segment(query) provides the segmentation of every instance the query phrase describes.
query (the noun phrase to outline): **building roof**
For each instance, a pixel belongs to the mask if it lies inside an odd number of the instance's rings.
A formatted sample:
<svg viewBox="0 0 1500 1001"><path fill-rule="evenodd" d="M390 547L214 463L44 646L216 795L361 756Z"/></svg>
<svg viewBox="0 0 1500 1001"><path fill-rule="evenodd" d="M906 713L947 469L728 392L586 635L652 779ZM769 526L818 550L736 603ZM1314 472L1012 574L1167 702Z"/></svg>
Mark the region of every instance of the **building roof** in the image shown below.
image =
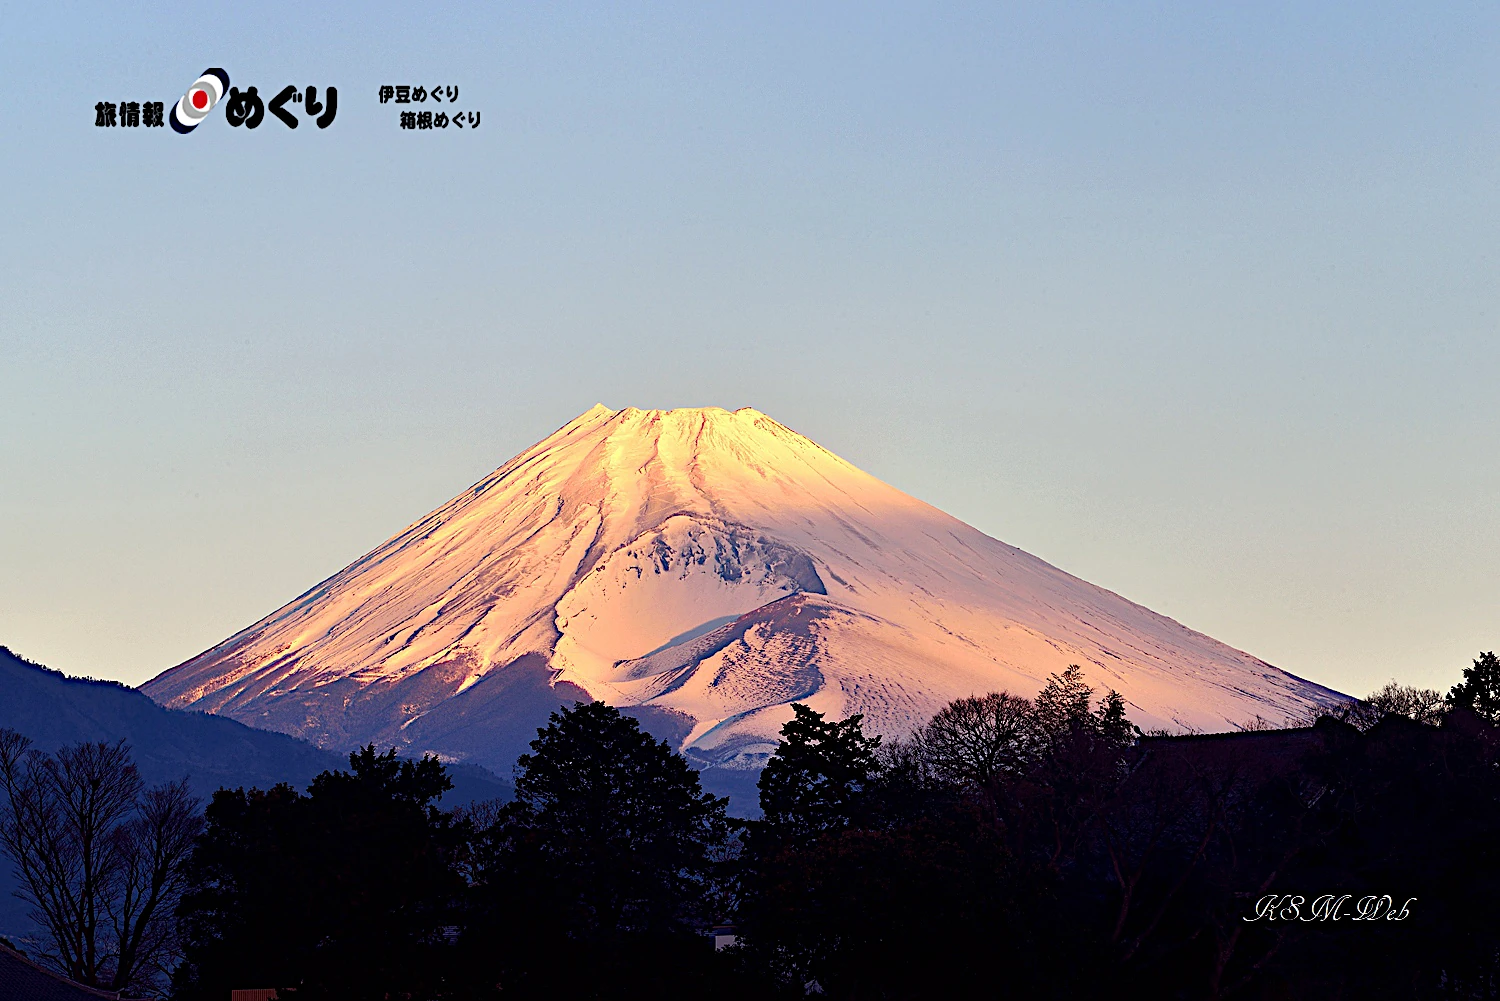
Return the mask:
<svg viewBox="0 0 1500 1001"><path fill-rule="evenodd" d="M78 984L40 966L0 942L0 1001L98 1001L102 999L119 1000L119 993L97 990Z"/></svg>

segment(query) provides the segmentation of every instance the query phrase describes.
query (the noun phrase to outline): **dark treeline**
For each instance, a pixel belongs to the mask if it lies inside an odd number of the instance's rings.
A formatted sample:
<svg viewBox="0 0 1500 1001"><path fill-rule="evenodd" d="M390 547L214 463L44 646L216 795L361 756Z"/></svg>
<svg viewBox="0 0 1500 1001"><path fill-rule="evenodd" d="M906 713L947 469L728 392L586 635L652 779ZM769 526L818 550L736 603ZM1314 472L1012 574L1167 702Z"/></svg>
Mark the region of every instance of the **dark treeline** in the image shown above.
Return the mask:
<svg viewBox="0 0 1500 1001"><path fill-rule="evenodd" d="M1500 661L1484 653L1448 695L1395 685L1294 728L1205 735L1142 734L1128 722L1119 695L1091 691L1075 667L1054 677L1034 700L998 693L954 701L908 739L886 742L865 733L859 716L836 722L798 705L759 781L762 820L734 821L681 757L602 702L558 711L518 763L515 800L444 812L435 803L451 783L437 760L405 761L370 747L351 755L350 770L321 774L308 789L220 790L209 805L171 901L178 961L168 989L176 998L224 1001L232 989L276 986L284 998L392 999L690 997L983 998L1481 998L1500 992L1500 859ZM706 931L731 924L739 945L716 952Z"/></svg>

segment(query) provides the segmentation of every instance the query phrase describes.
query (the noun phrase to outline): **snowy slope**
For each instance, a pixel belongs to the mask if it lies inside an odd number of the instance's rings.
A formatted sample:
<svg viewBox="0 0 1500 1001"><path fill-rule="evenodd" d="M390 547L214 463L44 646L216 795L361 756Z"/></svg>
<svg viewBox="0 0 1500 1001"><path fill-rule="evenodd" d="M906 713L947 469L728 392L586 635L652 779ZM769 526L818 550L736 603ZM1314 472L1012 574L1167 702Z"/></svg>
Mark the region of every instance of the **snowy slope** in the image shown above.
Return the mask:
<svg viewBox="0 0 1500 1001"><path fill-rule="evenodd" d="M611 410L595 407L335 576L232 638L147 683L144 691L167 706L199 708L337 747L374 739L506 767L548 709L584 694L629 707L701 763L753 768L764 760L795 700L836 716L861 711L880 733L905 733L953 697L1001 689L1033 695L1050 673L1079 662L1095 686L1122 692L1138 725L1226 729L1259 715L1276 722L1335 695L1053 567L871 477L755 409Z"/></svg>

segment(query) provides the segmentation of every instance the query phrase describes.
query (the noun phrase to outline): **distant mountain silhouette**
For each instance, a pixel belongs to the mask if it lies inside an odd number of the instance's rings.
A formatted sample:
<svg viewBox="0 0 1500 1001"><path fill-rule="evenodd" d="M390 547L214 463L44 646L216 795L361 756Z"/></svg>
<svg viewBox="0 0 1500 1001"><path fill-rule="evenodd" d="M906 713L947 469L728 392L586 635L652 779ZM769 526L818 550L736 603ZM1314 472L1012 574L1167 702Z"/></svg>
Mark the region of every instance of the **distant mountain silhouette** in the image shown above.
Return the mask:
<svg viewBox="0 0 1500 1001"><path fill-rule="evenodd" d="M283 734L254 729L226 717L164 709L142 693L117 682L74 678L31 662L0 645L0 725L29 737L39 749L49 752L80 741L126 741L147 785L186 777L204 802L220 787L269 787L283 781L303 789L320 771L349 768L347 757ZM462 765L449 769L456 787L442 801L445 808L480 799L508 798L513 788L508 781L478 766ZM9 861L0 861L0 933L14 938L28 929L27 908L15 895Z"/></svg>

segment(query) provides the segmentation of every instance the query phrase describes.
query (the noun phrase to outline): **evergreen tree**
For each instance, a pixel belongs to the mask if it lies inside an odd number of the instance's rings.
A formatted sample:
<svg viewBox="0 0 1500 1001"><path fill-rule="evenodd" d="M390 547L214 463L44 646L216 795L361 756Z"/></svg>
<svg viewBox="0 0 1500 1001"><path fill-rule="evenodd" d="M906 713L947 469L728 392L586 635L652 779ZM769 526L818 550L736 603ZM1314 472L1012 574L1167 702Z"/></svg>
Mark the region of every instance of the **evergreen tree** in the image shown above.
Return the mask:
<svg viewBox="0 0 1500 1001"><path fill-rule="evenodd" d="M1088 728L1091 721L1090 709L1093 690L1084 679L1080 665L1071 664L1060 674L1054 673L1050 675L1047 683L1034 701L1034 717L1042 732L1052 736L1064 735L1074 728Z"/></svg>
<svg viewBox="0 0 1500 1001"><path fill-rule="evenodd" d="M515 839L528 839L546 868L569 889L580 911L576 917L597 932L678 930L698 918L697 907L709 879L713 854L728 837L727 801L702 791L697 773L665 743L642 731L637 721L598 701L553 713L549 724L518 761L516 800L505 819Z"/></svg>
<svg viewBox="0 0 1500 1001"><path fill-rule="evenodd" d="M855 822L866 808L865 795L868 782L882 769L876 753L881 738L864 735L861 714L836 722L825 721L823 715L802 704L793 704L794 716L782 729L780 742L759 779L760 803L764 816L763 829L777 839L807 839L823 832L843 829Z"/></svg>
<svg viewBox="0 0 1500 1001"><path fill-rule="evenodd" d="M1124 699L1118 692L1110 690L1101 699L1094 715L1095 729L1105 744L1118 750L1128 746L1140 735L1139 729L1131 723L1126 715Z"/></svg>
<svg viewBox="0 0 1500 1001"><path fill-rule="evenodd" d="M1084 681L1080 666L1071 665L1061 674L1053 673L1035 701L1036 739L1042 749L1025 780L1024 793L1012 805L1011 831L1023 835L1037 848L1043 850L1049 866L1065 865L1123 773L1123 755L1139 733L1125 715L1123 697L1109 690L1093 708L1093 689Z"/></svg>
<svg viewBox="0 0 1500 1001"><path fill-rule="evenodd" d="M1491 722L1500 722L1500 660L1494 652L1483 652L1474 661L1472 667L1464 669L1462 682L1452 688L1448 697L1450 707L1467 709Z"/></svg>
<svg viewBox="0 0 1500 1001"><path fill-rule="evenodd" d="M449 951L445 929L454 923L463 888L452 863L459 847L459 834L434 803L452 784L435 757L413 762L368 747L350 755L351 771L326 772L316 777L305 796L285 784L269 790L221 790L214 795L190 869L193 887L179 910L187 939L185 959L175 978L176 997L221 1000L232 989L259 987L293 988L298 998L383 999L437 997L443 992Z"/></svg>
<svg viewBox="0 0 1500 1001"><path fill-rule="evenodd" d="M706 793L686 761L614 708L596 701L555 712L519 761L515 802L506 805L484 834L487 841L464 951L472 982L498 986L505 997L682 996L705 988L714 957L701 933L719 917L708 905L730 834L726 800ZM590 957L586 968L575 964L581 949Z"/></svg>

